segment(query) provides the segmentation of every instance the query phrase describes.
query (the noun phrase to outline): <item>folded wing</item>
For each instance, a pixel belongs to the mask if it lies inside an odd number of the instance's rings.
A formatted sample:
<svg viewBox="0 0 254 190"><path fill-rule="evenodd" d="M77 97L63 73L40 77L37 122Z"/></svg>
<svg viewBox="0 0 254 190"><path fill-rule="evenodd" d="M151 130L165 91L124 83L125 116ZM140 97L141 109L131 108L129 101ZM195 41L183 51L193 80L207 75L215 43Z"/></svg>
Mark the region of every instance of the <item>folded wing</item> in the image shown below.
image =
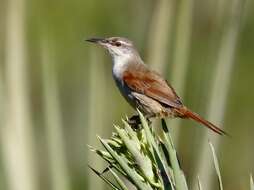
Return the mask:
<svg viewBox="0 0 254 190"><path fill-rule="evenodd" d="M162 104L163 104L170 107L178 108L182 107L182 103L180 98L177 95L173 88L157 73L153 71L148 70L145 66L140 64L135 66L131 68L126 70L123 74L123 80L126 85L131 89L134 91L145 95L156 100Z"/></svg>

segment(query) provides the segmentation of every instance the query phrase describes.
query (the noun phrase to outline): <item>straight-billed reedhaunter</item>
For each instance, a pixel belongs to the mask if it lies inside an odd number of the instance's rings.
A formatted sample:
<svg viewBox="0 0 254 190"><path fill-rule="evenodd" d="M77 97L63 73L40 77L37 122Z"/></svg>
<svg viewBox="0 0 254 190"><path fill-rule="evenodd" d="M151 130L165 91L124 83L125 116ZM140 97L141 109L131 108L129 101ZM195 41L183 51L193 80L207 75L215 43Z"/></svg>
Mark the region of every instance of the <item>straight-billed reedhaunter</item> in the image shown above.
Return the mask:
<svg viewBox="0 0 254 190"><path fill-rule="evenodd" d="M193 112L183 105L181 98L176 93L169 83L159 74L149 69L143 62L132 42L125 38L119 37L112 37L108 38L93 38L86 40L86 41L98 44L108 50L113 59L113 70L112 68L113 77L121 93L133 108L138 109L144 114L147 119L155 117L159 117L161 118L168 117L175 118L175 117L192 119L202 124L217 133L222 135L226 134L223 130L217 127L197 114ZM130 120L135 120L138 118L134 116Z"/></svg>

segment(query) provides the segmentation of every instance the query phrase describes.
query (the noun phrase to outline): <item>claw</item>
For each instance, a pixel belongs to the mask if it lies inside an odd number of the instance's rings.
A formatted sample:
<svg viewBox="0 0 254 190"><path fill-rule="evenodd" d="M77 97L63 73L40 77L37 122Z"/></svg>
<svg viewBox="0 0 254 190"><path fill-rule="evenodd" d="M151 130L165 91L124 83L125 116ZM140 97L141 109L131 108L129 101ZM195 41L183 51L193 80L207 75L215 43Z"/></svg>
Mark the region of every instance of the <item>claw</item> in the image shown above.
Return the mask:
<svg viewBox="0 0 254 190"><path fill-rule="evenodd" d="M135 130L138 130L142 128L141 121L139 115L134 115L127 120L127 121L130 126ZM152 122L147 118L148 125L150 126Z"/></svg>

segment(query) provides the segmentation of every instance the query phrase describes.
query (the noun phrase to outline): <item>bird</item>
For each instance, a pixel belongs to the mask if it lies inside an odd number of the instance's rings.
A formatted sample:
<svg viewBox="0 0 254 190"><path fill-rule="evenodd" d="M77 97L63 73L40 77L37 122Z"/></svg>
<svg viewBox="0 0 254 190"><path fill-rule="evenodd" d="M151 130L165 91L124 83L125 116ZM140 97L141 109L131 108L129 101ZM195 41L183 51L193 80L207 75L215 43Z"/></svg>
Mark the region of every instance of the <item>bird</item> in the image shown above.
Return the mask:
<svg viewBox="0 0 254 190"><path fill-rule="evenodd" d="M191 119L199 123L220 135L226 135L226 132L202 117L198 114L192 111L184 105L182 99L177 94L173 87L158 73L148 68L148 67L143 61L133 43L133 42L123 37L111 37L105 38L93 37L85 40L88 42L94 43L104 48L108 51L112 58L113 65L112 70L112 74L116 84L122 95L133 108L142 112L146 119L157 118L174 118ZM129 119L129 123L134 125L134 126L140 123L138 115L134 115Z"/></svg>

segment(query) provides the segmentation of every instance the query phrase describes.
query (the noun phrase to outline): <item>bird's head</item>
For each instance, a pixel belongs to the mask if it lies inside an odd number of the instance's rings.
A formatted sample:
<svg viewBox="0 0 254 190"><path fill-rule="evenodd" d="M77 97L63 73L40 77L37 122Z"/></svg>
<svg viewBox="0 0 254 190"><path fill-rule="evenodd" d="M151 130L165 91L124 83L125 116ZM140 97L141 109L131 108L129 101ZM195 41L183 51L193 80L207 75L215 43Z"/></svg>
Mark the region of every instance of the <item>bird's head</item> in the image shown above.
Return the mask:
<svg viewBox="0 0 254 190"><path fill-rule="evenodd" d="M128 57L137 55L137 52L132 42L129 40L125 38L121 37L111 37L107 38L92 38L85 40L99 45L107 49L113 58L120 57Z"/></svg>

